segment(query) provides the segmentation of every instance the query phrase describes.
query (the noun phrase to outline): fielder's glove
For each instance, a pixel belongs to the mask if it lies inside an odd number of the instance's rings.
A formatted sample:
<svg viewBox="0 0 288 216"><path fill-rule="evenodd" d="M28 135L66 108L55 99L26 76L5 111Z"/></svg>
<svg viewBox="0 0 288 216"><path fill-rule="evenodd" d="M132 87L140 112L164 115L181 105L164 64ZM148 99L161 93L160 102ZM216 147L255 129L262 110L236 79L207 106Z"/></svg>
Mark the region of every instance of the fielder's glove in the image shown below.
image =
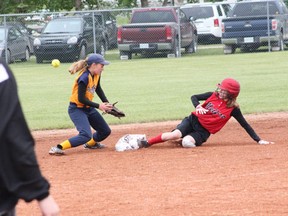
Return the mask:
<svg viewBox="0 0 288 216"><path fill-rule="evenodd" d="M110 110L105 113L107 113L114 116L119 118L120 119L121 117L125 117L125 113L124 112L120 110L115 106L118 102L116 102L112 104L113 108Z"/></svg>

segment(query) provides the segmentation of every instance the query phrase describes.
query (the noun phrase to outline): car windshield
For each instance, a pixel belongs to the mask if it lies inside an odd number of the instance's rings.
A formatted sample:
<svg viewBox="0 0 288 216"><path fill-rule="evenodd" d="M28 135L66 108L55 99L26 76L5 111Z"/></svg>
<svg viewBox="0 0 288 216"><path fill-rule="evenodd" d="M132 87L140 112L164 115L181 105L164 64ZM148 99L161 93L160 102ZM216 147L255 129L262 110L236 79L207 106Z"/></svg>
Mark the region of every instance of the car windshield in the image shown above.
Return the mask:
<svg viewBox="0 0 288 216"><path fill-rule="evenodd" d="M242 3L235 6L232 16L235 17L254 16L266 16L267 14L267 2L255 2L251 3L246 2L248 3ZM274 2L269 2L269 14L271 15L275 15L279 13L278 9L277 11L277 7Z"/></svg>
<svg viewBox="0 0 288 216"><path fill-rule="evenodd" d="M192 7L182 8L187 17L193 17L195 20L200 19L205 19L213 17L214 15L212 7L208 6L206 7L202 7L203 6L199 7Z"/></svg>
<svg viewBox="0 0 288 216"><path fill-rule="evenodd" d="M58 19L60 20L54 20L49 22L43 31L43 33L48 33L46 34L53 33L58 33L63 32L67 33L80 32L81 30L81 22L80 18L79 20L68 19L66 20L62 19Z"/></svg>
<svg viewBox="0 0 288 216"><path fill-rule="evenodd" d="M133 18L131 21L131 23L150 23L169 22L175 22L175 19L172 12L170 11L160 11L152 10L150 11L143 11L139 12L139 11L134 13Z"/></svg>

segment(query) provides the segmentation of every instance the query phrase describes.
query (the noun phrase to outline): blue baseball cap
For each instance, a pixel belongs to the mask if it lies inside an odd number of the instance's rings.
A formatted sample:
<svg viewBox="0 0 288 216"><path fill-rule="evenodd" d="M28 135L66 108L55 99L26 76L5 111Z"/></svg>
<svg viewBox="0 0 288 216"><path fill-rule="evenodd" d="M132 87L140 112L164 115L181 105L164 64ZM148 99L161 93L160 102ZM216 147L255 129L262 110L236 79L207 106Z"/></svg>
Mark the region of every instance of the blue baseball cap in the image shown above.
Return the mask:
<svg viewBox="0 0 288 216"><path fill-rule="evenodd" d="M111 63L107 61L106 61L102 55L98 54L92 54L88 56L87 64L90 65L94 64L92 63L107 65Z"/></svg>

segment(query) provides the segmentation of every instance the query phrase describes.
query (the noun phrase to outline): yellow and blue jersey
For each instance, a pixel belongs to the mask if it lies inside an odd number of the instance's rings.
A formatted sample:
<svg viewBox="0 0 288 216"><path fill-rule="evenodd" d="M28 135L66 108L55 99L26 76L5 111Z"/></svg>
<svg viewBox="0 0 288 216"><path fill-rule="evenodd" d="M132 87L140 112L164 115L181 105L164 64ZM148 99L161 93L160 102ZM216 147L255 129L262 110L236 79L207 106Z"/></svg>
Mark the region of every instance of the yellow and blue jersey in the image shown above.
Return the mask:
<svg viewBox="0 0 288 216"><path fill-rule="evenodd" d="M78 85L81 81L82 82L87 86L86 89L85 97L89 100L92 101L94 97L95 90L97 87L100 77L99 75L94 75L92 76L88 70L87 70L82 73L79 74L75 79L72 89L72 94L70 98L70 102L76 104L78 108L88 107L82 103L79 102L78 97Z"/></svg>

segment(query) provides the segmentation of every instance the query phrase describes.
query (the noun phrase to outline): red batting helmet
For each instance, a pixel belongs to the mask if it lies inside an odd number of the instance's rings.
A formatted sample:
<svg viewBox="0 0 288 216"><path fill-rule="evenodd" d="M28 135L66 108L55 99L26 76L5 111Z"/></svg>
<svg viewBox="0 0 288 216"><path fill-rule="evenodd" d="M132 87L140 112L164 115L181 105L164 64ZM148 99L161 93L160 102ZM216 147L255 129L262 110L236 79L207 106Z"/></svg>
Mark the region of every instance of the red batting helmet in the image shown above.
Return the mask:
<svg viewBox="0 0 288 216"><path fill-rule="evenodd" d="M235 98L239 95L240 90L240 86L239 82L231 78L227 78L225 79L220 83L222 84L218 84L218 87L224 90L227 90L232 97Z"/></svg>

